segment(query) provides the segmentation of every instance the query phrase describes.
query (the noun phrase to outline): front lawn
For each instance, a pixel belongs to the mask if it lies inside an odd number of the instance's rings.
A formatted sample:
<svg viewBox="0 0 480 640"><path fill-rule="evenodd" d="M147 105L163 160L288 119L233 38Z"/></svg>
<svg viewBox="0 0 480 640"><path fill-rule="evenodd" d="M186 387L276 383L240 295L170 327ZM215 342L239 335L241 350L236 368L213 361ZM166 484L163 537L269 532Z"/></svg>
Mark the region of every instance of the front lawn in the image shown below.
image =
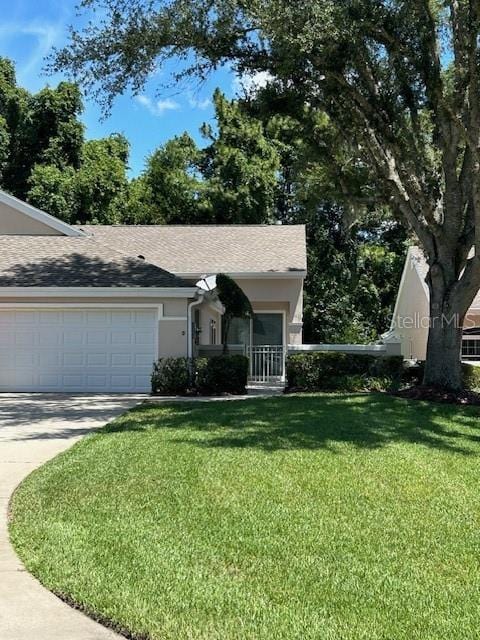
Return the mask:
<svg viewBox="0 0 480 640"><path fill-rule="evenodd" d="M160 640L473 640L479 637L480 601L480 409L417 403L380 395L337 396L317 395L223 402L145 405L128 413L97 434L88 437L32 475L21 485L12 502L11 536L16 549L28 567L48 588L139 637Z"/></svg>

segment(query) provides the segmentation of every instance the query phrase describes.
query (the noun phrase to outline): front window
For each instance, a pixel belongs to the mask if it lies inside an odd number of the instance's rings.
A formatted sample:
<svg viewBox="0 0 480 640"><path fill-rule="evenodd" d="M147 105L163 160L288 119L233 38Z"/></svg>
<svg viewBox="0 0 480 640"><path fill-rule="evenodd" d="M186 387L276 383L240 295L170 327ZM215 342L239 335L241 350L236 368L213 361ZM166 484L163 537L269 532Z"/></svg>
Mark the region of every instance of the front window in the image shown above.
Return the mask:
<svg viewBox="0 0 480 640"><path fill-rule="evenodd" d="M233 345L235 344L240 345L246 345L246 346L250 344L250 319L240 318L233 318L230 324L228 334L228 344Z"/></svg>
<svg viewBox="0 0 480 640"><path fill-rule="evenodd" d="M228 334L228 344L241 344L247 346L251 344L255 346L261 345L270 346L279 346L283 345L283 315L280 313L267 313L255 313L252 319L246 319L234 318L231 322Z"/></svg>
<svg viewBox="0 0 480 640"><path fill-rule="evenodd" d="M253 345L283 345L283 315L279 313L255 313L253 320L253 334L252 339Z"/></svg>

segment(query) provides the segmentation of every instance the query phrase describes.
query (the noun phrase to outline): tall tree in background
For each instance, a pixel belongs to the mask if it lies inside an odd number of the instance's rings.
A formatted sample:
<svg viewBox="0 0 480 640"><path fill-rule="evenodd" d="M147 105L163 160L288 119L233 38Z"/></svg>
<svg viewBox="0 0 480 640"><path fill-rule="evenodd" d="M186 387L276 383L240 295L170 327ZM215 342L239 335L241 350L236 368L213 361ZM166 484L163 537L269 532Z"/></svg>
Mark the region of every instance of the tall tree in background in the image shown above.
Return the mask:
<svg viewBox="0 0 480 640"><path fill-rule="evenodd" d="M248 114L235 100L229 101L218 89L213 96L215 111L215 127L204 125L201 131L208 144L200 150L188 133L176 137L164 144L148 158L146 168L139 181L134 187L132 207L132 220L139 222L143 214L146 223L187 224L242 224L270 222L274 219L279 166L279 157L274 143L267 136L262 122Z"/></svg>
<svg viewBox="0 0 480 640"><path fill-rule="evenodd" d="M431 323L424 383L454 389L462 388L460 353L463 319L480 286L480 52L480 3L463 0L301 0L168 0L156 2L141 0L87 0L83 6L99 5L106 10L107 20L74 34L69 46L57 54L55 68L69 69L86 84L97 88L107 103L130 85L137 90L157 64L175 55L192 62L185 74L202 76L227 61L240 73L261 71L271 74L277 82L301 96L305 103L325 111L358 158L377 178L377 193L418 239L427 257Z"/></svg>
<svg viewBox="0 0 480 640"><path fill-rule="evenodd" d="M211 221L209 208L203 196L204 188L203 180L200 172L201 152L189 134L185 133L168 141L148 157L146 168L141 178L144 190L143 201L148 203L144 223L157 224L198 224Z"/></svg>
<svg viewBox="0 0 480 640"><path fill-rule="evenodd" d="M262 122L249 116L240 106L237 101L230 101L217 89L213 97L216 117L217 133L209 126L203 126L203 134L211 142L204 154L203 174L207 181L207 197L211 205L212 213L212 220L219 224L226 223L247 224L272 222L275 215L275 199L280 165L277 151L271 140L267 139Z"/></svg>
<svg viewBox="0 0 480 640"><path fill-rule="evenodd" d="M45 88L34 95L17 86L14 67L11 61L0 57L0 186L16 196L68 222L118 222L122 220L125 210L128 187L127 170L129 146L124 136L114 135L100 140L84 141L84 128L79 118L83 108L80 91L76 85L64 82L53 88Z"/></svg>

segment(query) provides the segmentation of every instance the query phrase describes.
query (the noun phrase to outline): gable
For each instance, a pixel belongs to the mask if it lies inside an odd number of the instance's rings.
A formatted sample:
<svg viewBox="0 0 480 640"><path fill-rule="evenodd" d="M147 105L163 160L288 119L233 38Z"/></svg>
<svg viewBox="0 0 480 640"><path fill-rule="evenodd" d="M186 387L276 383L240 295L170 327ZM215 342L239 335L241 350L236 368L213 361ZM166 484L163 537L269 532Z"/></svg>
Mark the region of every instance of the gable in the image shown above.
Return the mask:
<svg viewBox="0 0 480 640"><path fill-rule="evenodd" d="M80 230L74 228L62 221L4 192L0 191L0 235L19 236L69 236L74 237L85 236Z"/></svg>
<svg viewBox="0 0 480 640"><path fill-rule="evenodd" d="M0 235L63 235L60 231L56 230L41 222L23 214L17 210L3 203L0 203Z"/></svg>

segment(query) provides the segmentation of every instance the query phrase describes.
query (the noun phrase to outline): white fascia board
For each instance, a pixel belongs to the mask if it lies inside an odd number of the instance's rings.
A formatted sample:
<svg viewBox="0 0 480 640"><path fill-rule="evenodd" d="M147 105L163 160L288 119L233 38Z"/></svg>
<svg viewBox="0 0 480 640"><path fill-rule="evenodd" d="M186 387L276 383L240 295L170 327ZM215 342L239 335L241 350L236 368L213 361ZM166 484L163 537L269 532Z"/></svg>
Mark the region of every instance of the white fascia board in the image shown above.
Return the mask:
<svg viewBox="0 0 480 640"><path fill-rule="evenodd" d="M178 287L172 288L160 288L148 287L144 288L136 287L0 287L0 297L77 297L94 298L101 297L105 298L118 297L156 297L179 298L192 298L197 296L198 288L182 288Z"/></svg>
<svg viewBox="0 0 480 640"><path fill-rule="evenodd" d="M274 278L285 279L290 278L294 279L299 278L305 278L307 274L307 270L302 270L298 271L272 272L269 271L265 272L236 272L224 271L225 274L233 278L243 279L258 278ZM208 276L216 272L211 271L202 273L200 272L193 273L183 272L174 272L176 271L169 270L178 277L186 279L199 279L204 277L208 272Z"/></svg>
<svg viewBox="0 0 480 640"><path fill-rule="evenodd" d="M67 236L74 237L84 237L87 235L84 232L71 226L55 217L13 196L2 191L0 191L0 202L49 227Z"/></svg>

